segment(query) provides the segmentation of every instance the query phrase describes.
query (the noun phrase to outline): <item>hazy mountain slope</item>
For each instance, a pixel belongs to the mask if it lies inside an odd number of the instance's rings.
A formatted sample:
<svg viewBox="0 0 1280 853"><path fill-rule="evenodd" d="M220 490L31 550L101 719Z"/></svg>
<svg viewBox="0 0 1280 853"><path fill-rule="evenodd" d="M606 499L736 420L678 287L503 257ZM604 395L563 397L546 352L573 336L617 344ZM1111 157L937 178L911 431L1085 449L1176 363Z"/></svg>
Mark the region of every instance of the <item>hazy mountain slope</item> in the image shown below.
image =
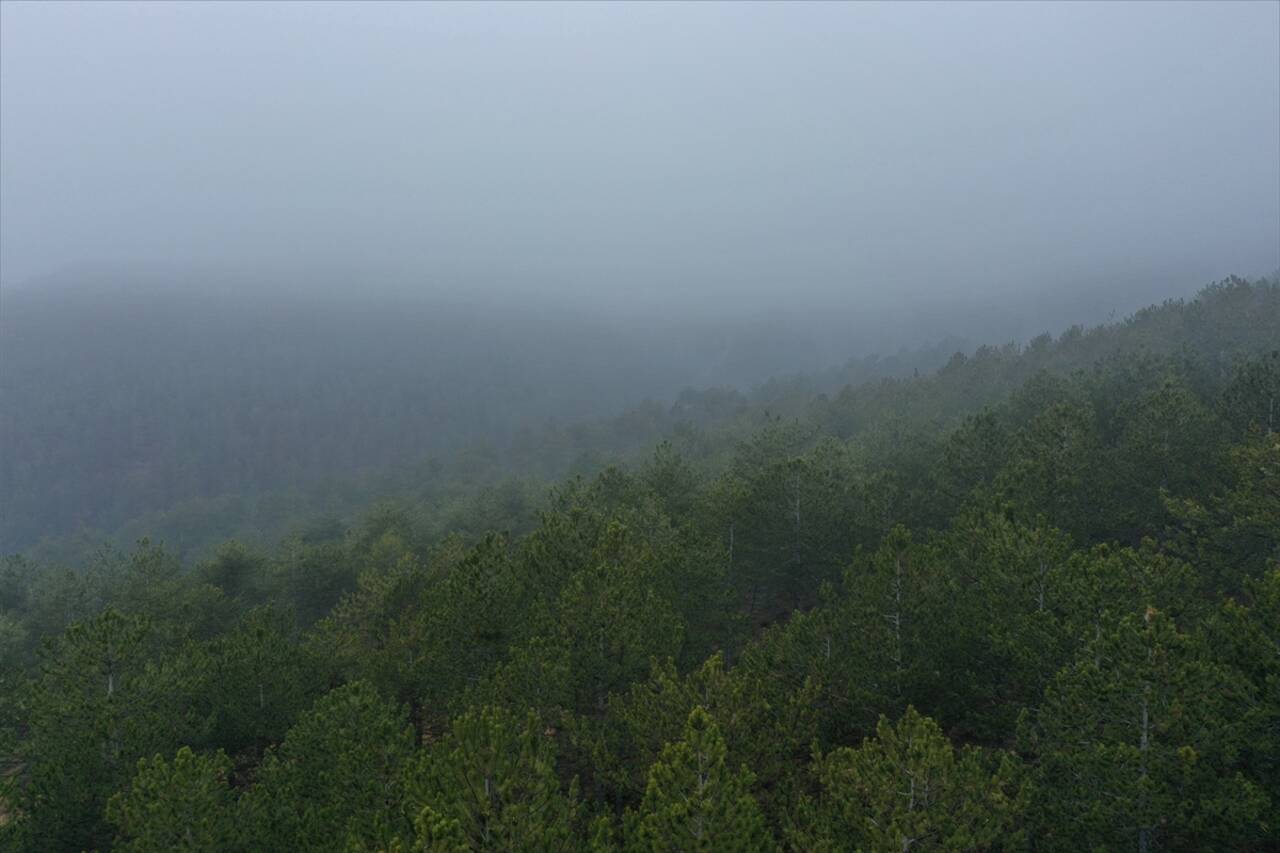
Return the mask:
<svg viewBox="0 0 1280 853"><path fill-rule="evenodd" d="M713 362L729 351L706 349L704 362L689 354L699 342L673 339L663 348L645 347L637 330L604 341L563 318L482 315L453 307L450 314L395 316L371 309L339 315L334 304L301 315L275 303L248 317L227 315L216 302L175 315L167 326L144 313L172 308L141 305L84 315L86 333L77 339L66 328L82 319L60 314L60 325L36 314L29 328L52 328L62 335L29 342L24 334L7 335L5 345L29 371L3 371L5 398L25 401L4 411L5 548L29 549L42 534L56 538L40 550L45 557L72 558L108 536L125 545L143 535L164 540L181 553L197 556L229 536L268 544L311 517L349 517L381 498L418 506L441 533L475 510L475 501L536 501L543 483L644 455L658 440L671 439L687 457L713 465L733 436L745 436L772 416L798 417L822 434L879 436L904 421L942 426L1003 399L1042 370L1061 376L1111 358L1192 353L1219 380L1241 359L1273 348L1280 339L1276 285L1232 280L1203 290L1196 299L1151 306L1120 322L963 353L947 345L894 357L851 360L842 368L772 379L747 394L721 387L671 392L690 364ZM673 401L634 404L646 394ZM778 363L802 357L783 351Z"/></svg>
<svg viewBox="0 0 1280 853"><path fill-rule="evenodd" d="M3 294L0 327L0 550L20 550L41 537L82 527L111 529L142 513L167 509L184 500L285 488L309 488L330 477L347 478L479 441L504 444L523 428L598 418L650 397L670 399L686 385L750 384L776 373L817 369L831 362L806 336L785 325L612 319L563 308L492 300L484 304L347 291L341 295L204 287L184 281L180 286L44 287ZM943 354L926 353L917 358L875 365L876 376L933 365Z"/></svg>

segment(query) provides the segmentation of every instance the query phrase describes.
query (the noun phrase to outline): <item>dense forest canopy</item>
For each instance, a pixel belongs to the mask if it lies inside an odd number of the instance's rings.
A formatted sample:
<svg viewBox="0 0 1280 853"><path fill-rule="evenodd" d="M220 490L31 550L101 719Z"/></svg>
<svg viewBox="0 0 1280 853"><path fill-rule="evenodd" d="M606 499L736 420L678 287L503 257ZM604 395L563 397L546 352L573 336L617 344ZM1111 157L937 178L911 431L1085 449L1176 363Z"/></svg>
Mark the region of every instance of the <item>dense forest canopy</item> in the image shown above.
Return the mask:
<svg viewBox="0 0 1280 853"><path fill-rule="evenodd" d="M16 850L87 849L662 849L1260 849L1274 843L1280 796L1280 282L1231 279L1114 323L956 355L934 371L832 385L833 375L765 384L753 394L689 390L673 404L529 434L494 456L437 464L426 487L407 469L392 499L370 504L354 523L307 517L270 549L227 541L188 568L167 544L145 538L128 550L105 548L71 566L18 556L4 562L0 601L3 845ZM542 492L536 487L557 465L585 454L601 460Z"/></svg>
<svg viewBox="0 0 1280 853"><path fill-rule="evenodd" d="M522 431L610 416L649 397L672 402L683 387L748 387L776 374L816 371L836 362L834 342L824 347L786 321L620 320L557 305L413 298L376 284L370 293L300 294L275 286L212 289L176 278L157 283L50 287L4 294L0 322L0 507L0 543L6 551L27 550L43 536L111 534L145 513L173 512L182 501L256 497L265 492L316 492L317 483L336 480L349 489L360 478L463 449L509 448ZM939 345L885 359L857 360L822 381L901 375L941 365L953 350Z"/></svg>
<svg viewBox="0 0 1280 853"><path fill-rule="evenodd" d="M1280 2L1255 2L435 3L0 0L0 853L365 851L930 853L1280 850Z"/></svg>
<svg viewBox="0 0 1280 853"><path fill-rule="evenodd" d="M789 413L815 393L835 394L847 385L930 372L975 348L965 340L1031 340L1030 320L1056 300L1061 333L1070 317L1099 320L1133 294L1104 298L1089 291L1005 301L1003 311L947 310L946 337L932 339L919 309L759 315L618 316L560 302L416 295L394 282L298 289L253 278L216 279L176 273L147 277L114 273L48 278L41 287L3 292L0 320L0 552L27 552L74 561L106 539L125 547L143 535L162 538L186 560L205 556L222 539L234 537L269 546L306 515L350 518L374 499L409 492L416 501L450 502L460 481L529 480L536 491L572 472L587 473L624 455L641 454L683 422L704 427L749 410ZM436 471L441 466L471 470L470 478Z"/></svg>

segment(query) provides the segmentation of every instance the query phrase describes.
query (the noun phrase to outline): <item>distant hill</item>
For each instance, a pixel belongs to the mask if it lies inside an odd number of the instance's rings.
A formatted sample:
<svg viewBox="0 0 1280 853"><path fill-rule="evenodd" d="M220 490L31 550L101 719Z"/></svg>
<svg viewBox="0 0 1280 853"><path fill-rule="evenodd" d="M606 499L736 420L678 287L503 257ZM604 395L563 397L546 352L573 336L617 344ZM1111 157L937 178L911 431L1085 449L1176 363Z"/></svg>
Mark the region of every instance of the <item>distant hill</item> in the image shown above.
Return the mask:
<svg viewBox="0 0 1280 853"><path fill-rule="evenodd" d="M833 360L803 333L781 321L735 324L687 320L614 320L558 306L368 294L254 289L244 284L219 288L183 280L137 284L110 277L100 287L55 280L3 294L0 332L0 552L24 550L40 538L81 529L110 530L143 513L165 510L185 500L274 489L307 489L332 477L350 477L482 441L503 445L523 429L597 419L648 398L671 399L685 386L748 386L774 374L817 370ZM884 372L930 366L945 352L883 363Z"/></svg>
<svg viewBox="0 0 1280 853"><path fill-rule="evenodd" d="M0 329L0 479L2 551L14 553L53 536L45 555L65 554L104 538L162 537L181 551L201 551L229 536L270 541L309 517L351 514L380 497L402 496L449 516L445 508L510 480L549 481L647 451L657 441L694 431L747 432L769 416L800 416L843 438L899 417L947 422L999 401L1041 370L1065 375L1119 353L1196 351L1219 371L1280 342L1276 284L1232 279L1204 290L1195 298L1149 307L1122 321L1001 346L972 348L955 340L911 353L849 360L843 367L813 370L814 354L779 327L731 336L723 329L690 326L661 334L557 312L440 304L289 298L120 289L56 294L29 293L7 299Z"/></svg>

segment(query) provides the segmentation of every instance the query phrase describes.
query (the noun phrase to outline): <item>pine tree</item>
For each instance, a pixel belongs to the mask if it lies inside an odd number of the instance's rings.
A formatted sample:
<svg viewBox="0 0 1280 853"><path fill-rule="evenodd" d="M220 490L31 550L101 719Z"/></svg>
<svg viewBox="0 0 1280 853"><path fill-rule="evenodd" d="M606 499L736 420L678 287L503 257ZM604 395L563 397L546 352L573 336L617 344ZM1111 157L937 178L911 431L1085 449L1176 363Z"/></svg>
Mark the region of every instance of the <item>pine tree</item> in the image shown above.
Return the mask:
<svg viewBox="0 0 1280 853"><path fill-rule="evenodd" d="M941 662L954 644L955 632L952 627L955 596L954 579L947 575L945 558L930 543L917 543L905 526L897 525L889 532L880 548L864 559L858 559L846 573L844 599L838 606L842 618L857 626L851 638L854 644L843 653L861 655L865 674L861 682L868 703L877 710L897 713L911 703L934 705L946 690Z"/></svg>
<svg viewBox="0 0 1280 853"><path fill-rule="evenodd" d="M236 626L186 658L186 664L202 671L199 699L214 717L210 742L234 754L247 749L256 757L270 744L280 741L301 712L314 701L320 681L319 667L294 635L292 619L270 608L256 608L247 613Z"/></svg>
<svg viewBox="0 0 1280 853"><path fill-rule="evenodd" d="M610 693L621 691L645 673L652 659L678 656L685 628L672 599L662 594L664 577L651 549L625 525L612 521L591 562L568 579L556 605L557 623L554 630L564 648L569 650L574 681L575 709L582 713L603 713Z"/></svg>
<svg viewBox="0 0 1280 853"><path fill-rule="evenodd" d="M840 748L825 756L815 755L814 772L823 791L819 798L801 803L791 835L792 844L799 850L847 851L986 850L999 845L1016 846L1020 816L1020 772L1010 755L988 755L974 748L954 749L935 722L910 707L895 725L882 717L875 738L867 738L859 748Z"/></svg>
<svg viewBox="0 0 1280 853"><path fill-rule="evenodd" d="M1054 678L1038 717L1027 716L1023 728L1024 746L1039 756L1032 809L1036 846L1049 850L1133 846L1143 853L1158 849L1219 849L1238 846L1256 836L1268 796L1239 771L1238 759L1246 741L1250 687L1246 679L1208 656L1200 638L1178 632L1171 619L1153 608L1141 617L1128 616L1084 650L1079 660Z"/></svg>
<svg viewBox="0 0 1280 853"><path fill-rule="evenodd" d="M111 833L102 818L106 800L129 780L139 757L172 750L178 743L200 737L200 727L185 699L190 689L186 674L151 662L152 627L145 621L108 609L92 620L75 624L44 650L40 672L22 703L28 730L19 755L27 762L28 779L18 799L18 830L45 849L82 849L106 846Z"/></svg>
<svg viewBox="0 0 1280 853"><path fill-rule="evenodd" d="M1054 528L1018 524L997 513L970 513L957 517L938 550L956 594L948 610L954 630L949 640L932 650L936 665L947 673L947 687L940 709L943 717L988 742L998 742L1008 734L1022 709L1038 703L1049 680L1070 658L1075 647L1063 621L1071 543L1067 536Z"/></svg>
<svg viewBox="0 0 1280 853"><path fill-rule="evenodd" d="M139 760L136 773L127 790L115 795L108 804L107 817L118 829L116 849L136 851L218 851L238 849L242 843L235 794L226 781L232 763L224 753L198 754L183 746L171 762L158 755L149 760Z"/></svg>
<svg viewBox="0 0 1280 853"><path fill-rule="evenodd" d="M1042 515L1053 525L1083 540L1097 528L1093 523L1109 509L1103 505L1104 491L1095 487L1097 469L1093 462L1101 456L1095 411L1088 403L1059 402L1045 408L1020 430L1013 443L1013 455L997 478L997 485L1003 497L1016 507L1020 520L1033 521Z"/></svg>
<svg viewBox="0 0 1280 853"><path fill-rule="evenodd" d="M615 802L638 803L648 782L648 771L668 743L680 739L692 710L701 706L724 733L728 763L749 765L762 787L781 799L791 791L786 778L794 772L797 757L805 755L815 732L817 691L806 682L794 690L780 679L745 660L732 670L726 670L722 656L716 653L695 670L682 676L671 662L655 663L649 679L635 683L627 692L611 697L604 719L577 719L572 734L577 745L588 755L594 780L606 785Z"/></svg>
<svg viewBox="0 0 1280 853"><path fill-rule="evenodd" d="M252 832L251 846L272 849L336 850L344 847L351 832L359 836L376 816L400 803L399 778L414 745L404 710L382 698L368 683L355 682L336 689L323 696L292 726L280 747L267 753L257 782L246 795Z"/></svg>
<svg viewBox="0 0 1280 853"><path fill-rule="evenodd" d="M763 817L750 791L754 778L745 767L735 772L726 766L726 747L718 727L704 709L697 707L689 715L682 739L667 746L651 769L644 797L638 812L630 816L627 849L638 851L764 851L777 847L765 826Z"/></svg>
<svg viewBox="0 0 1280 853"><path fill-rule="evenodd" d="M1232 594L1241 592L1249 578L1259 578L1270 565L1280 561L1280 432L1263 433L1255 425L1243 442L1232 447L1228 453L1230 476L1223 492L1171 501L1171 511L1179 525L1172 544L1178 553L1196 565L1207 591Z"/></svg>
<svg viewBox="0 0 1280 853"><path fill-rule="evenodd" d="M406 773L406 807L414 819L413 837L400 839L407 849L451 849L461 843L465 849L513 851L547 851L572 849L577 841L579 814L575 781L565 793L556 772L554 741L531 714L523 722L498 708L472 710L453 720L448 737L431 746Z"/></svg>
<svg viewBox="0 0 1280 853"><path fill-rule="evenodd" d="M1120 427L1115 446L1109 449L1110 462L1106 467L1107 491L1112 509L1102 521L1107 527L1091 531L1094 536L1131 541L1141 535L1156 535L1166 526L1168 519L1163 496L1192 493L1219 479L1222 426L1183 383L1173 378L1166 378L1156 387L1142 392L1134 399L1121 404L1116 416Z"/></svg>

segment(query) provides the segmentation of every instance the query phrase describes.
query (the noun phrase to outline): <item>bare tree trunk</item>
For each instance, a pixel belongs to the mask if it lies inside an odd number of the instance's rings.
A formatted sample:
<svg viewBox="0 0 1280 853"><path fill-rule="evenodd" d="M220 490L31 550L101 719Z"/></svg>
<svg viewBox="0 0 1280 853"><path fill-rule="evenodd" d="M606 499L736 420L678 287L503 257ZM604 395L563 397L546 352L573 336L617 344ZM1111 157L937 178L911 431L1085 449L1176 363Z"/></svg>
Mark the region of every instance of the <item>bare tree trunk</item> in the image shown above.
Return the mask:
<svg viewBox="0 0 1280 853"><path fill-rule="evenodd" d="M902 631L902 595L903 577L902 558L900 553L895 556L895 574L893 586L894 609L888 616L888 620L891 626L893 635L893 654L895 677L895 689L898 696L902 695L903 668Z"/></svg>
<svg viewBox="0 0 1280 853"><path fill-rule="evenodd" d="M733 602L733 580L735 533L735 526L732 519L729 524L728 535L728 564L725 582L725 591L726 601ZM724 639L722 643L726 667L731 665L731 623L726 619Z"/></svg>
<svg viewBox="0 0 1280 853"><path fill-rule="evenodd" d="M1141 705L1140 744L1140 779L1145 779L1147 775L1147 755L1149 747L1150 734L1149 707L1148 700L1149 686L1144 684ZM1138 832L1138 847L1139 853L1149 853L1151 837L1151 828L1147 826L1140 826Z"/></svg>
<svg viewBox="0 0 1280 853"><path fill-rule="evenodd" d="M792 602L793 608L799 606L797 587L797 580L801 567L801 474L797 470L793 482L793 519L792 570L788 585L792 594Z"/></svg>

